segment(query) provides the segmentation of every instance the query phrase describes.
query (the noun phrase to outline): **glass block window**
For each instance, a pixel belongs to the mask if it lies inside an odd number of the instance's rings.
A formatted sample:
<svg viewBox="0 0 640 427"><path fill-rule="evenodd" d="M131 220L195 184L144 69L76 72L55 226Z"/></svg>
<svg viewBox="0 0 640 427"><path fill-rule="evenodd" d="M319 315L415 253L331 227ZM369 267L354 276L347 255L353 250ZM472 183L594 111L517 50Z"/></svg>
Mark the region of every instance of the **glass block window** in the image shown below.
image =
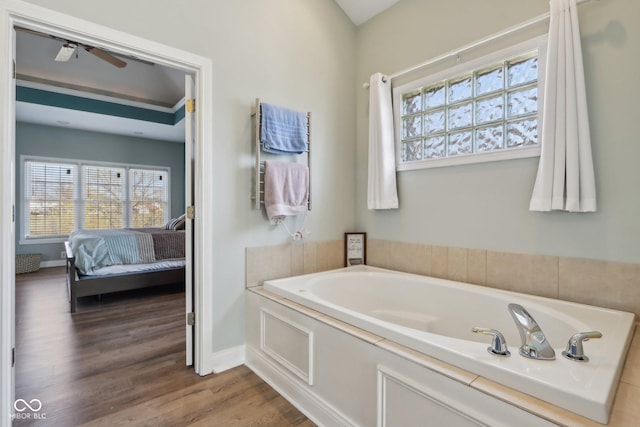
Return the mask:
<svg viewBox="0 0 640 427"><path fill-rule="evenodd" d="M519 46L520 52L511 51L503 57L492 55L490 59L475 60L469 67L458 66L435 77L428 77L394 88L394 107L396 127L397 158L398 170L503 159L507 158L539 155L539 133L541 112L542 78L539 39L528 43L525 50Z"/></svg>

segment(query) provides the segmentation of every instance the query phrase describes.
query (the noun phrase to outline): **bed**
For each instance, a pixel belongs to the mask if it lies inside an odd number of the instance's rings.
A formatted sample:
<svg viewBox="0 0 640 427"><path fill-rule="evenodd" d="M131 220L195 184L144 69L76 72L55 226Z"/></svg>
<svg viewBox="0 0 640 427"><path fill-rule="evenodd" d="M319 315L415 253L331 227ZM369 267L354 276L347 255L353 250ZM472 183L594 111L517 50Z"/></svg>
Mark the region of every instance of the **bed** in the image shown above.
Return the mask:
<svg viewBox="0 0 640 427"><path fill-rule="evenodd" d="M160 228L137 228L132 229L96 230L82 230L74 231L65 243L66 256L67 284L71 313L76 312L76 300L80 297L96 295L155 286L184 283L185 265L185 231Z"/></svg>

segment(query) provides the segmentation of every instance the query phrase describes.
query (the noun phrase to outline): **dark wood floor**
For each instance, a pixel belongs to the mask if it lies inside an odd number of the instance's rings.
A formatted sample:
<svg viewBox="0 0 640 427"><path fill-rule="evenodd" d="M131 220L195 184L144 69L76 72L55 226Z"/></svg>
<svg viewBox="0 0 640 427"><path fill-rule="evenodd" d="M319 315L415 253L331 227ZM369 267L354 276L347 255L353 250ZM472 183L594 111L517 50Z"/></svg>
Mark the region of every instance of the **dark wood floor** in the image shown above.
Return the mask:
<svg viewBox="0 0 640 427"><path fill-rule="evenodd" d="M314 426L308 419L247 368L243 366L215 375L200 377L190 368L184 366L184 294L180 288L136 291L104 296L99 300L95 297L80 298L77 314L70 315L66 294L64 268L50 268L16 276L16 397L26 400L39 399L42 403L39 420L15 420L14 425L95 426Z"/></svg>

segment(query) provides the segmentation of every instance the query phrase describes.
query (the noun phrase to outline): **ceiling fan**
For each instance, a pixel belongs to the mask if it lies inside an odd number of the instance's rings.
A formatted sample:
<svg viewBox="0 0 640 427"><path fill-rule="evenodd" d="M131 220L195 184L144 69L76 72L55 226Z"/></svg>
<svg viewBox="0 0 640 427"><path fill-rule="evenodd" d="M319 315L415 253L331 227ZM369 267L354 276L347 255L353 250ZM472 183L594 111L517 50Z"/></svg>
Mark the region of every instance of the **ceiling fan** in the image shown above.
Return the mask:
<svg viewBox="0 0 640 427"><path fill-rule="evenodd" d="M69 61L78 47L82 47L87 52L119 68L124 68L128 64L105 50L92 46L66 39L23 27L15 26L16 31L20 31L59 41L63 43L54 61L63 62Z"/></svg>

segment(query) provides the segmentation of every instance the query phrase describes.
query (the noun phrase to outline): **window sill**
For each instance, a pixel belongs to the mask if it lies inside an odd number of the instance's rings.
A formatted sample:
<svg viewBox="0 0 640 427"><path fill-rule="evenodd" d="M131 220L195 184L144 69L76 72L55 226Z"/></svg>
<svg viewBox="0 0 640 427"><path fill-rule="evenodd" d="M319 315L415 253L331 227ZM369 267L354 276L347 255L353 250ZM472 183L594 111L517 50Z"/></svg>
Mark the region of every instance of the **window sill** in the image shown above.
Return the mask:
<svg viewBox="0 0 640 427"><path fill-rule="evenodd" d="M60 237L37 238L24 239L24 237L18 241L19 245L27 245L44 244L59 243L63 243L69 238L67 237L64 236Z"/></svg>
<svg viewBox="0 0 640 427"><path fill-rule="evenodd" d="M415 161L402 163L396 162L396 171L404 171L433 168L442 167L489 162L524 158L540 156L541 150L539 146L526 148L516 149L490 153L477 153L445 158Z"/></svg>

